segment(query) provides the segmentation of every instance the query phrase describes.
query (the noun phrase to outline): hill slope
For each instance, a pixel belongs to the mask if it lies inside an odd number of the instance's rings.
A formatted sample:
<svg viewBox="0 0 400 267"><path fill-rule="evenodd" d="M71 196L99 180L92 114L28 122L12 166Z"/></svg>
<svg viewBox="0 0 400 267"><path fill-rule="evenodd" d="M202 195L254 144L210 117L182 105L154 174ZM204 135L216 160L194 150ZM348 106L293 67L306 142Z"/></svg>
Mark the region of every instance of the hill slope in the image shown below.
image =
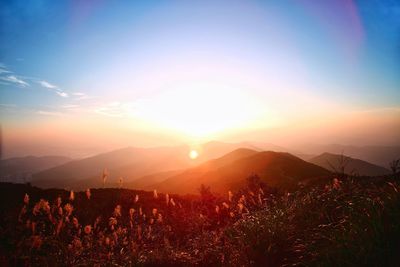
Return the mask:
<svg viewBox="0 0 400 267"><path fill-rule="evenodd" d="M181 146L167 147L141 148L129 147L70 162L66 164L37 173L33 176L32 183L37 186L45 188L53 187L79 189L81 190L90 187L98 187L102 186L101 177L103 169L107 168L110 174L107 180L107 186L118 186L119 177L124 177L124 183L134 187L136 179L146 176L151 180L138 183L141 187L151 184L150 181L159 182L168 177L165 172L175 171L174 175L179 171L202 163L221 156L243 145L245 147L254 147L249 143L228 143L213 141L197 146L193 148L185 145ZM191 160L188 155L191 149L196 149L199 153L199 157L195 160Z"/></svg>
<svg viewBox="0 0 400 267"><path fill-rule="evenodd" d="M236 190L244 186L247 177L254 173L259 175L262 180L270 186L285 189L291 189L296 187L300 181L305 181L309 179L326 176L330 174L326 169L304 161L288 153L265 151L267 152L259 152L239 149L232 152L225 156L203 164L197 167L189 169L182 173L167 179L155 186L161 192L184 193L196 193L201 184L204 184L211 187L212 191L222 193L228 190Z"/></svg>
<svg viewBox="0 0 400 267"><path fill-rule="evenodd" d="M188 148L183 146L181 147L136 148L131 147L117 150L83 159L69 162L63 165L40 172L34 175L32 181L34 185L46 188L51 187L65 187L77 189L83 189L87 187L100 187L102 183L101 176L104 168L107 168L110 174L107 180L108 183L116 184L120 176L124 177L124 181L127 182L154 172L154 170L163 171L189 167L192 163L187 155Z"/></svg>
<svg viewBox="0 0 400 267"><path fill-rule="evenodd" d="M375 176L389 174L390 172L389 170L384 168L362 160L344 156L343 159L347 164L345 169L345 173L350 174L356 174L364 176ZM328 153L324 153L311 159L308 161L329 170L332 171L338 170L340 165L342 155Z"/></svg>

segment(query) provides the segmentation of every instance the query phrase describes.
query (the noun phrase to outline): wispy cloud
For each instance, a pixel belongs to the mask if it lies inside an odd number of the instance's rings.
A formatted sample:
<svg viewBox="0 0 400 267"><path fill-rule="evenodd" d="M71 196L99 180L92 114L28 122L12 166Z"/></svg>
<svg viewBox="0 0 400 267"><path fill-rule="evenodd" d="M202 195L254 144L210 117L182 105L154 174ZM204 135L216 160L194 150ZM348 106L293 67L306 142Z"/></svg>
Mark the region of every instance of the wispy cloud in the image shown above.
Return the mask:
<svg viewBox="0 0 400 267"><path fill-rule="evenodd" d="M31 85L22 79L14 75L7 75L9 76L1 77L0 76L0 80L10 83L14 84L20 87L26 87Z"/></svg>
<svg viewBox="0 0 400 267"><path fill-rule="evenodd" d="M26 87L31 85L30 82L39 84L43 88L50 90L54 92L59 96L64 98L68 98L69 94L64 90L58 86L46 80L33 77L28 77L16 75L12 74L13 72L9 70L5 64L0 62L0 84L11 85L22 87ZM75 93L73 94L81 99L89 97L85 93Z"/></svg>
<svg viewBox="0 0 400 267"><path fill-rule="evenodd" d="M56 94L62 97L67 98L69 96L66 92L59 90L58 91L57 89Z"/></svg>
<svg viewBox="0 0 400 267"><path fill-rule="evenodd" d="M47 89L54 90L55 90L55 93L59 96L65 98L69 97L68 93L67 93L59 87L58 86L51 83L45 80L40 80L36 82L41 85L43 87Z"/></svg>
<svg viewBox="0 0 400 267"><path fill-rule="evenodd" d="M82 92L75 92L70 94L73 96L75 96L73 97L77 100L82 100L94 98L93 96L90 96Z"/></svg>
<svg viewBox="0 0 400 267"><path fill-rule="evenodd" d="M65 105L62 105L61 108L66 109L75 109L81 107L79 105L73 104L69 104Z"/></svg>
<svg viewBox="0 0 400 267"><path fill-rule="evenodd" d="M128 103L112 102L97 108L95 110L96 113L110 117L124 117L128 116L133 113L132 112L133 108L131 104Z"/></svg>
<svg viewBox="0 0 400 267"><path fill-rule="evenodd" d="M39 110L35 112L40 115L53 116L62 116L63 114L59 112L47 111L42 110Z"/></svg>
<svg viewBox="0 0 400 267"><path fill-rule="evenodd" d="M0 67L0 74L5 74L10 73L12 72L8 70Z"/></svg>
<svg viewBox="0 0 400 267"><path fill-rule="evenodd" d="M59 88L55 85L54 85L47 81L43 80L38 82L42 87L44 87L50 89L54 89Z"/></svg>

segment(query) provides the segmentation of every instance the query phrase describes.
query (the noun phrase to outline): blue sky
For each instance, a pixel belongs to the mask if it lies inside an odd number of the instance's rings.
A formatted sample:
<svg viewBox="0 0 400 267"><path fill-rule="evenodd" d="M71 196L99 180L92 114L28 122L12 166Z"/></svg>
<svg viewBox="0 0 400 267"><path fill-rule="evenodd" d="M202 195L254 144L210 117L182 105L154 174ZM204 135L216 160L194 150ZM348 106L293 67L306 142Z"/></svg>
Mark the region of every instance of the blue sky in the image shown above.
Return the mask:
<svg viewBox="0 0 400 267"><path fill-rule="evenodd" d="M192 91L207 92L199 97L212 98L212 92L219 91L220 103L228 99L230 90L238 90L237 99L249 97L248 103L238 100L227 104L245 109L261 106L237 124L226 124L227 128L255 126L252 128L285 127L296 121L315 119L315 113L330 115L342 112L365 112L386 110L390 118L398 116L400 93L400 2L387 0L353 1L349 0L331 1L201 1L74 1L18 1L0 1L0 116L5 136L13 133L13 129L22 129L29 124L44 128L58 121L97 121L101 124L108 124L111 117L122 125L131 122L128 130L142 132L159 127L174 132L182 132L182 126L189 123L187 118L179 117L185 110L169 110L169 106L188 108L180 102L188 102ZM223 114L212 125L202 124L205 132L212 132L214 125L230 119ZM209 114L203 116L197 112L190 115L198 120L210 121ZM150 109L173 116L169 118L148 114ZM178 101L174 92L180 92L189 98ZM155 104L164 108L157 111Z"/></svg>

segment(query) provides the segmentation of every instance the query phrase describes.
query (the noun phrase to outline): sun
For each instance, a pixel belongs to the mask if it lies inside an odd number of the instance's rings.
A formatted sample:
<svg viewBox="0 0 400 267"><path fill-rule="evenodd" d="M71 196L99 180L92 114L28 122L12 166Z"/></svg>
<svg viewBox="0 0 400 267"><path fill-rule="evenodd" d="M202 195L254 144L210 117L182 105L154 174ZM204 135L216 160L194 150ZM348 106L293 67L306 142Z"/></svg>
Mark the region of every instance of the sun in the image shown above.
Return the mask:
<svg viewBox="0 0 400 267"><path fill-rule="evenodd" d="M195 159L197 158L199 154L198 153L196 150L191 150L189 154L189 157L194 160Z"/></svg>

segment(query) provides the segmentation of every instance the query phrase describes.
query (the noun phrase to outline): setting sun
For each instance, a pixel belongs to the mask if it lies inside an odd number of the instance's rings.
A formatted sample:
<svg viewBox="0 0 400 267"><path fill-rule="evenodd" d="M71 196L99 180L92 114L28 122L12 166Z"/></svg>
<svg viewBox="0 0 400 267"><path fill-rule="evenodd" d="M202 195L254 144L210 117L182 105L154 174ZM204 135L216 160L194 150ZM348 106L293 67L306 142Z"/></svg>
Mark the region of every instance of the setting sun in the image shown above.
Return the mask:
<svg viewBox="0 0 400 267"><path fill-rule="evenodd" d="M189 157L192 159L196 159L198 156L198 152L195 150L191 150L189 154Z"/></svg>

